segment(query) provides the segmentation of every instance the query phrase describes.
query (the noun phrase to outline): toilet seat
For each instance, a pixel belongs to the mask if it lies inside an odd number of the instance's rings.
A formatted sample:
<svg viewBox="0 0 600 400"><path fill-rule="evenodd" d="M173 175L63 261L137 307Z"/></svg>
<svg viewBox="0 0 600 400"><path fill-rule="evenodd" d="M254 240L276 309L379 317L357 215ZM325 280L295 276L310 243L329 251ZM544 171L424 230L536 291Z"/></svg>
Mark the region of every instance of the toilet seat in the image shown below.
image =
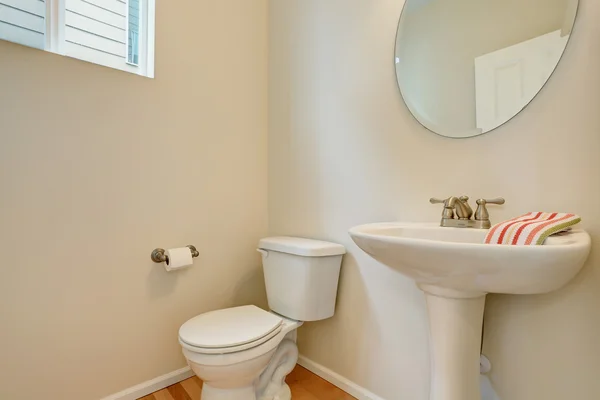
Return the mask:
<svg viewBox="0 0 600 400"><path fill-rule="evenodd" d="M267 342L276 336L281 332L281 326L280 328L259 339L256 341L237 346L233 346L220 348L210 348L195 346L191 345L180 338L180 344L186 349L197 353L211 355L226 354L238 352L255 348Z"/></svg>
<svg viewBox="0 0 600 400"><path fill-rule="evenodd" d="M179 340L183 347L192 352L203 354L227 354L255 348L275 337L281 332L284 323L283 318L251 305L214 311L202 314L191 319L182 325L179 332Z"/></svg>

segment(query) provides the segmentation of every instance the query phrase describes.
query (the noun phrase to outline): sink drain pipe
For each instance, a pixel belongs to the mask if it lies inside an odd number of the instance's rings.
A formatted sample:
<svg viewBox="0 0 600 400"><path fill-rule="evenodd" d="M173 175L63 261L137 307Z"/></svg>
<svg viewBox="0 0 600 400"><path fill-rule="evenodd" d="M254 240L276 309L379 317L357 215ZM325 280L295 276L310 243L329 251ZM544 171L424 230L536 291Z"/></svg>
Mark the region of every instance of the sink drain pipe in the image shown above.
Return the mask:
<svg viewBox="0 0 600 400"><path fill-rule="evenodd" d="M488 376L486 376L491 370L492 366L490 361L483 353L483 338L484 326L482 326L482 335L480 355L480 386L481 396L482 400L500 400L499 396L494 389Z"/></svg>

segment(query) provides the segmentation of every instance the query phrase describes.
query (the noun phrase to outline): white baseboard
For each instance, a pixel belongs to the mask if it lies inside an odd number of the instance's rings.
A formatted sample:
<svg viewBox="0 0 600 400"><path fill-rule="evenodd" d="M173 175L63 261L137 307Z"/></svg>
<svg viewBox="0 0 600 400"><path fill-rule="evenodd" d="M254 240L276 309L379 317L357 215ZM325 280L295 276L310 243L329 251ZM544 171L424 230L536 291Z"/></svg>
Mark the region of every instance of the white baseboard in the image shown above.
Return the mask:
<svg viewBox="0 0 600 400"><path fill-rule="evenodd" d="M136 400L140 398L191 377L195 375L188 366L185 367L131 387L120 392L101 399L102 400Z"/></svg>
<svg viewBox="0 0 600 400"><path fill-rule="evenodd" d="M384 400L384 399L372 393L366 389L325 367L309 359L302 355L300 355L297 363L310 371L343 390L347 393L355 397L359 400Z"/></svg>

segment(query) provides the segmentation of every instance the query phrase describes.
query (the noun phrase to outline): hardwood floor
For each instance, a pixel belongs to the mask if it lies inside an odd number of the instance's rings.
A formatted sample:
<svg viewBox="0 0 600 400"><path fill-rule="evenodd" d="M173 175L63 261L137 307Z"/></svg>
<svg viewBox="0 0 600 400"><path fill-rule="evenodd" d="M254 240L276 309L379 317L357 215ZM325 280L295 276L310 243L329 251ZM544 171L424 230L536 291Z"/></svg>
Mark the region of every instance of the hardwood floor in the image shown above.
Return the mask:
<svg viewBox="0 0 600 400"><path fill-rule="evenodd" d="M291 390L293 400L356 400L356 399L335 386L302 367L298 365L288 376L286 380ZM144 397L138 400L200 400L200 396L202 383L198 377L193 377Z"/></svg>

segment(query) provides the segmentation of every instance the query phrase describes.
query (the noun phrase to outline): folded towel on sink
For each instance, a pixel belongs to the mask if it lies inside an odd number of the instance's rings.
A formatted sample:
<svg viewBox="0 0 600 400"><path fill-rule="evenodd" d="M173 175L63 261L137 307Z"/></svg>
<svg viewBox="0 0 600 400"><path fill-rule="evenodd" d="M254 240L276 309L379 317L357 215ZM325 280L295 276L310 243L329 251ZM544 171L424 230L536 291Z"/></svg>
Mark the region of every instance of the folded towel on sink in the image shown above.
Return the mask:
<svg viewBox="0 0 600 400"><path fill-rule="evenodd" d="M533 212L496 224L489 230L484 243L489 244L524 245L542 245L549 236L555 234L571 229L572 226L580 222L581 218L578 215L565 213L554 213Z"/></svg>

